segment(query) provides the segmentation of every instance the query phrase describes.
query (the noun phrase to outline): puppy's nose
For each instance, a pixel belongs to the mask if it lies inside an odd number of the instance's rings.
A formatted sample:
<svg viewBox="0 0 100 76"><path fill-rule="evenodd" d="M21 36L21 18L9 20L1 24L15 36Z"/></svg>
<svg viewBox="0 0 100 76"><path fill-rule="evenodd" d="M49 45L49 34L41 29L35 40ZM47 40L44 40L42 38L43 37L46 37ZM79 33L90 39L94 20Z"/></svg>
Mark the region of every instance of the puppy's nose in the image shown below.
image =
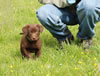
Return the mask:
<svg viewBox="0 0 100 76"><path fill-rule="evenodd" d="M32 38L34 40L37 38Z"/></svg>

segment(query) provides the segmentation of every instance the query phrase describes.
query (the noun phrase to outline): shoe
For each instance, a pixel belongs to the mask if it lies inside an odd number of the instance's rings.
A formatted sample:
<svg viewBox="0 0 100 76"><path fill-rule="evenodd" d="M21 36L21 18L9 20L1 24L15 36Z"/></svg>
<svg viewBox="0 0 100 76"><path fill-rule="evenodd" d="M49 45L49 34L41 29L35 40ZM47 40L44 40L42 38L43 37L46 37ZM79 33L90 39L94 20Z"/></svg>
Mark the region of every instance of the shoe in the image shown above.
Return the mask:
<svg viewBox="0 0 100 76"><path fill-rule="evenodd" d="M68 39L69 44L71 44L71 41L74 41L74 36L72 34ZM66 40L66 42L67 42L67 41Z"/></svg>
<svg viewBox="0 0 100 76"><path fill-rule="evenodd" d="M81 40L83 48L85 49L89 49L92 43L92 37L91 39L85 40Z"/></svg>
<svg viewBox="0 0 100 76"><path fill-rule="evenodd" d="M60 50L61 49L63 49L63 45L65 41L66 43L66 40L58 40Z"/></svg>
<svg viewBox="0 0 100 76"><path fill-rule="evenodd" d="M69 44L67 43L71 44L71 41L74 41L74 36L72 34L70 37L65 40L58 40L59 45L60 49L63 49L63 45L64 43Z"/></svg>

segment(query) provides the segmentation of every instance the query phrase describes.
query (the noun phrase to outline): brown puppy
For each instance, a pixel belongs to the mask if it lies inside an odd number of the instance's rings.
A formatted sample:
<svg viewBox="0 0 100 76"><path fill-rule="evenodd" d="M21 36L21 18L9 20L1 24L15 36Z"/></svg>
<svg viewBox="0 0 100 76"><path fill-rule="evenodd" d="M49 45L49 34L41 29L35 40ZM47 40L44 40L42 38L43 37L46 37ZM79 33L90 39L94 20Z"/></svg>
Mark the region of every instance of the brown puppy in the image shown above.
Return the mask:
<svg viewBox="0 0 100 76"><path fill-rule="evenodd" d="M29 58L33 59L32 53L35 53L35 58L40 56L41 54L41 48L42 44L40 38L40 34L43 30L43 27L41 25L37 24L29 24L25 26L22 28L23 33L19 33L22 35L23 35L21 40L20 51L21 49L22 58L26 57Z"/></svg>

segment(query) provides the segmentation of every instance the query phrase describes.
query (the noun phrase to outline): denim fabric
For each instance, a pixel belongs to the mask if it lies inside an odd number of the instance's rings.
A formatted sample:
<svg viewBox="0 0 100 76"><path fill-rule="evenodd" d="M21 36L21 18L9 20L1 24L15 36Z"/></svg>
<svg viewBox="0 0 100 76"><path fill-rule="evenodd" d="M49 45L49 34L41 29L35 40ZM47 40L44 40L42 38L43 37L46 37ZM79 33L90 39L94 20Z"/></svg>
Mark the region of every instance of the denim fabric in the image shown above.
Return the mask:
<svg viewBox="0 0 100 76"><path fill-rule="evenodd" d="M88 39L93 37L95 33L94 30L94 28L96 24L96 22L100 21L99 19L100 17L100 0L91 0L93 1L89 0L81 0L81 1L77 6L77 14L79 21L79 26L80 24L79 29L79 31L77 35L78 38L84 39Z"/></svg>
<svg viewBox="0 0 100 76"><path fill-rule="evenodd" d="M100 0L81 0L77 6L77 8L76 13L71 13L69 9L67 7L65 8L58 8L55 6L51 4L47 4L43 6L39 9L37 11L37 16L41 24L47 29L48 29L55 38L62 40L66 39L66 37L70 37L71 36L71 32L68 30L67 25L74 25L79 24L79 30L77 34L77 37L81 39L88 39L94 36L95 32L94 31L95 23L99 21L100 19Z"/></svg>

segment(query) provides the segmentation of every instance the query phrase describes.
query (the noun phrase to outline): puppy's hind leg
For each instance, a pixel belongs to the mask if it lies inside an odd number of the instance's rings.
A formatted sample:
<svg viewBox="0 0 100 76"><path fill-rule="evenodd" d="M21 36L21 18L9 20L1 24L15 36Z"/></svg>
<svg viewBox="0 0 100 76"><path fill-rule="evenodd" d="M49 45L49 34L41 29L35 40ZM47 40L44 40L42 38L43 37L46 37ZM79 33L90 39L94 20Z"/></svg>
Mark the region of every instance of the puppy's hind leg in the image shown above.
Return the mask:
<svg viewBox="0 0 100 76"><path fill-rule="evenodd" d="M25 49L24 48L22 55L22 59L24 57L28 58L33 59L32 54L28 51Z"/></svg>

